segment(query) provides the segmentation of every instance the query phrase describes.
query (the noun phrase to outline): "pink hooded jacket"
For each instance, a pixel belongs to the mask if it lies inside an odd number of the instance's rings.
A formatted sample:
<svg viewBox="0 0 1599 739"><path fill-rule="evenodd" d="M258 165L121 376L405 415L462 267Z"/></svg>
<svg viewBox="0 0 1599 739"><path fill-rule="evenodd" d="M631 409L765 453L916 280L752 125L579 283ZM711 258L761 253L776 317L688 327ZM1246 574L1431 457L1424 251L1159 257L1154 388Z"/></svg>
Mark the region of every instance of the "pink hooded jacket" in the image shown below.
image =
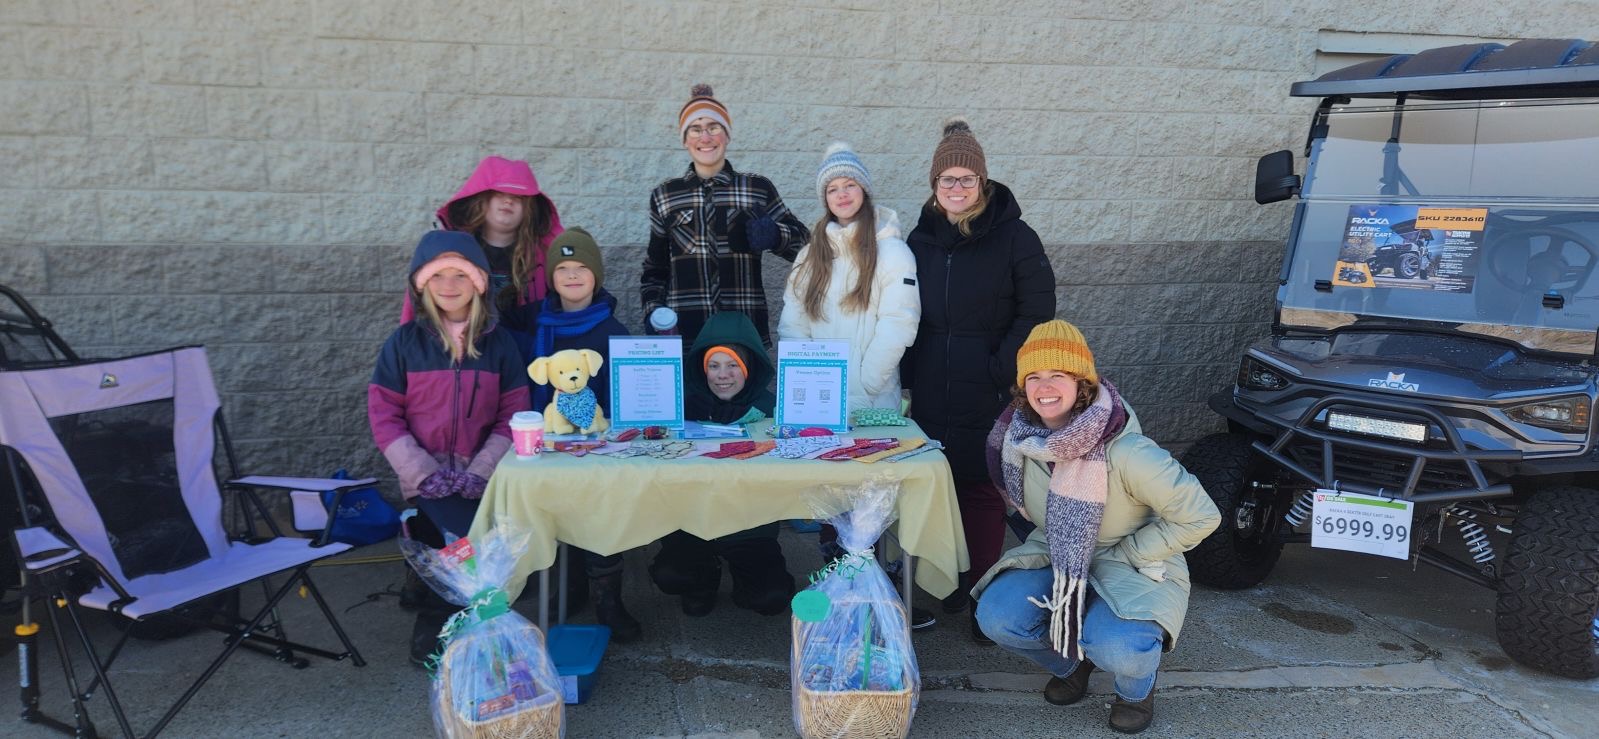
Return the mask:
<svg viewBox="0 0 1599 739"><path fill-rule="evenodd" d="M498 156L490 156L481 160L469 177L454 195L435 212L439 227L448 230L458 230L458 225L465 217L464 200L485 191L496 191L514 195L531 196L539 200L549 214L550 227L535 251L536 260L524 292L518 299L518 305L524 305L542 300L548 289L545 262L545 253L550 243L564 230L553 202L541 190L528 163L520 160L511 160ZM401 323L409 322L414 316L408 289L402 310Z"/></svg>

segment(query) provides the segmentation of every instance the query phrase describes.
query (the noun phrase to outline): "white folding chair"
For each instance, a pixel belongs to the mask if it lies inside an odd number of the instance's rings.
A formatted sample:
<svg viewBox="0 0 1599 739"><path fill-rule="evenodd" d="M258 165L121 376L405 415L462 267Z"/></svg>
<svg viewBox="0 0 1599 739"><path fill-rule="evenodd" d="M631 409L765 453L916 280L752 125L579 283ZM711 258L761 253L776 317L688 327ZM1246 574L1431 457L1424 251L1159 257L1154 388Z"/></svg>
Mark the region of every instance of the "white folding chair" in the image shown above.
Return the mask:
<svg viewBox="0 0 1599 739"><path fill-rule="evenodd" d="M26 674L37 656L24 659L24 719L83 736L94 736L85 702L101 684L123 734L135 736L106 674L133 630L128 628L102 662L80 616L80 607L104 611L141 623L160 618L175 618L227 634L222 650L145 736L157 735L240 646L262 651L299 668L307 663L298 653L365 664L308 574L311 563L347 550L349 545L330 541L332 518L316 540L284 536L256 492L258 488L333 492L332 509L345 491L374 481L240 476L203 347L186 347L125 358L0 373L0 448L20 501L24 496L24 474L31 478L55 523L48 525L29 516L13 535L28 599L43 597L78 719L73 727L39 711L36 674ZM289 642L275 608L286 595L302 587L316 602L343 646L342 653ZM184 609L254 581L261 581L266 603L251 617L196 618ZM88 690L79 690L58 610L67 614L96 675ZM220 437L230 480L218 485L215 455ZM26 609L18 633L28 639L38 630ZM290 573L280 586L270 580L278 573Z"/></svg>

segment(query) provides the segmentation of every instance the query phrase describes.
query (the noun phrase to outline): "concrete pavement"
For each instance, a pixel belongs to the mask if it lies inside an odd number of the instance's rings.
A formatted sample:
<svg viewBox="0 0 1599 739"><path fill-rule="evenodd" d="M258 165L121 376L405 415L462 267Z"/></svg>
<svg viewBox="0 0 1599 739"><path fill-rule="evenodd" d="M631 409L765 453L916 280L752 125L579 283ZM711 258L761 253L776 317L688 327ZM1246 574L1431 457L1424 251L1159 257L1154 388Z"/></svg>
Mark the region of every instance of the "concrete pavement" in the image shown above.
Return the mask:
<svg viewBox="0 0 1599 739"><path fill-rule="evenodd" d="M1599 681L1574 681L1542 675L1508 661L1493 641L1492 593L1430 569L1374 557L1290 547L1267 584L1241 593L1197 589L1178 649L1164 658L1153 736L1399 736L1414 737L1593 736L1599 723ZM629 553L628 604L646 627L644 642L610 648L592 701L568 708L568 737L793 736L788 683L789 624L785 617L763 618L737 609L724 597L717 611L702 620L683 617L672 599L653 591L643 576L648 550ZM400 563L319 568L315 576L370 664L364 668L316 660L302 672L253 654L236 654L162 736L183 737L248 736L420 737L430 735L426 676L405 661L411 618L391 596L366 597L399 586ZM1037 693L1047 677L999 649L975 646L967 639L968 615L940 615L940 624L914 637L925 683L912 734L919 737L1117 736L1105 726L1111 690L1109 677L1096 673L1089 699L1068 708L1047 705ZM134 729L144 732L220 646L215 635L196 635L165 643L131 642L112 671L118 694L132 710ZM330 646L332 637L311 603L292 597L283 610L292 634ZM46 708L59 718L71 718L53 648L45 640L41 660ZM785 531L783 539L794 573L820 566L811 538ZM17 737L53 736L43 728L0 718L0 734ZM100 731L115 734L115 724L98 696L91 711ZM346 554L357 557L394 551L389 543ZM112 631L102 625L96 632L108 644Z"/></svg>

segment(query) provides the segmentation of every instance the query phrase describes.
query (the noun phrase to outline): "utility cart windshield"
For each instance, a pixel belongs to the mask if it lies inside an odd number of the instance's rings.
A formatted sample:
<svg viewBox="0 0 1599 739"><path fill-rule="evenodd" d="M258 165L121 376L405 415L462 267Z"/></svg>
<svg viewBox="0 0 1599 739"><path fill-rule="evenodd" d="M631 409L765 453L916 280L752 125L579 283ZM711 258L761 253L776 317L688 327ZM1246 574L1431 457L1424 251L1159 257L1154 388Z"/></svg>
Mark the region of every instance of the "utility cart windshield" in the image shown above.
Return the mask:
<svg viewBox="0 0 1599 739"><path fill-rule="evenodd" d="M1480 101L1396 105L1348 104L1331 106L1324 115L1326 136L1313 140L1287 283L1280 293L1283 324L1330 329L1360 321L1425 321L1464 331L1510 338L1534 349L1592 355L1599 321L1599 136L1599 99Z"/></svg>

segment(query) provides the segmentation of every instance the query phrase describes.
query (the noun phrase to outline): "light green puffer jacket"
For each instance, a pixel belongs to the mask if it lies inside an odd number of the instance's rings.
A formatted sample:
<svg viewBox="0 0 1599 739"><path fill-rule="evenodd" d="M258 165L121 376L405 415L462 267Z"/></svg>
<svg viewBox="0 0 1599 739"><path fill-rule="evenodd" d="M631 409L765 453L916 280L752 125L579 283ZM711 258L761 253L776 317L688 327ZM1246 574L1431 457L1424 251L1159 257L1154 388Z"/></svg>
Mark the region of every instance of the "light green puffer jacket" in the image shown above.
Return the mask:
<svg viewBox="0 0 1599 739"><path fill-rule="evenodd" d="M1123 431L1111 440L1107 448L1108 491L1096 551L1090 569L1090 585L1120 619L1154 620L1166 631L1165 650L1170 652L1182 627L1187 608L1190 579L1183 552L1193 548L1220 525L1220 514L1197 479L1186 471L1170 454L1140 433L1141 426L1128 407L1129 419ZM1043 526L1038 528L1021 544L1004 554L970 591L976 599L997 575L1009 569L1038 569L1052 566ZM1050 472L1043 463L1028 458L1024 468L1024 495L1027 514L1033 522L1043 524ZM1138 568L1163 562L1166 578L1160 583L1139 572Z"/></svg>

